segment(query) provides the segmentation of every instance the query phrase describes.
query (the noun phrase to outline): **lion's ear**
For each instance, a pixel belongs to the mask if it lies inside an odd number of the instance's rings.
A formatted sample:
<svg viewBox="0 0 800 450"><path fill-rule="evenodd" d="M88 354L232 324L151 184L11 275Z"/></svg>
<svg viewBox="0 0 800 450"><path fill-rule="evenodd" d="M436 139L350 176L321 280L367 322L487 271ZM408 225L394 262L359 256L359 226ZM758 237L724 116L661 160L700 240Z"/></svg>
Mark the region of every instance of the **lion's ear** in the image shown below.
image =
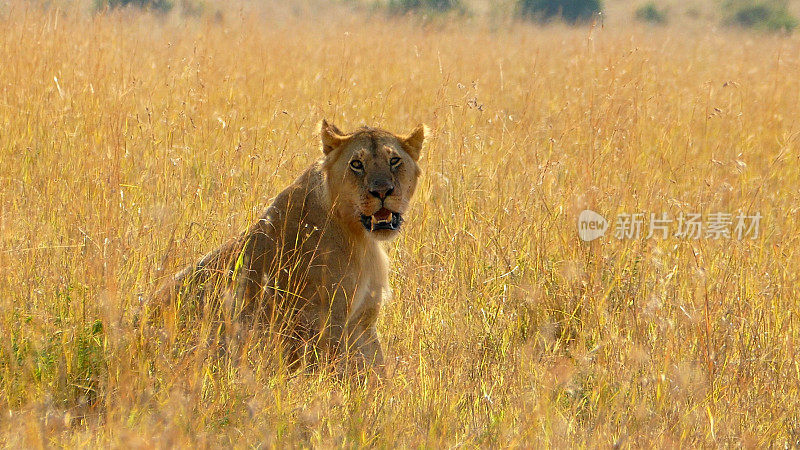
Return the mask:
<svg viewBox="0 0 800 450"><path fill-rule="evenodd" d="M320 122L319 131L321 139L323 153L326 155L339 147L346 142L347 138L335 125L329 123L324 119Z"/></svg>
<svg viewBox="0 0 800 450"><path fill-rule="evenodd" d="M424 140L429 133L428 127L424 124L420 124L410 133L406 136L401 138L406 151L413 160L418 160L421 152Z"/></svg>

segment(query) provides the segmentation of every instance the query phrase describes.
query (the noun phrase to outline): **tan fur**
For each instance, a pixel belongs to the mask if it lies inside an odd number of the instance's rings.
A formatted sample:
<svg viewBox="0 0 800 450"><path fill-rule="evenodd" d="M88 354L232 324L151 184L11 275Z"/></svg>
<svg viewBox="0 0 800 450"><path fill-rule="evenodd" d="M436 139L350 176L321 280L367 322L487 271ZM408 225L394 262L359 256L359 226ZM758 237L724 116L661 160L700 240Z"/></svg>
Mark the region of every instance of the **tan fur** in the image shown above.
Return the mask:
<svg viewBox="0 0 800 450"><path fill-rule="evenodd" d="M158 298L174 302L190 294L206 304L229 305L231 317L252 324L263 324L282 337L291 362L308 355L357 356L357 364L383 365L383 354L375 326L382 300L388 293L388 258L378 241L392 238L398 232L394 230L367 231L360 215L372 216L383 207L396 213L406 213L420 172L417 164L426 130L422 125L406 136L398 136L382 130L365 127L347 135L323 120L320 127L323 156L274 199L261 218L245 232L176 275L159 291ZM355 170L351 164L357 159L363 166L363 170ZM375 197L382 187L386 198ZM400 163L392 166L392 158L400 158Z"/></svg>

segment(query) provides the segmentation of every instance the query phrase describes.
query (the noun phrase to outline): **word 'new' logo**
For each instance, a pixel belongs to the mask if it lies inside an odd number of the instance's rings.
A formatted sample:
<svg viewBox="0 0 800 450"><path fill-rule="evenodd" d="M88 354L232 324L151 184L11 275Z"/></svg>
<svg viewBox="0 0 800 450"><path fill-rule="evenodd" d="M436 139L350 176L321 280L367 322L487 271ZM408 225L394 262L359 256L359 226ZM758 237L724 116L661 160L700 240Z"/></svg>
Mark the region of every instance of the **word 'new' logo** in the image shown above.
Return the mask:
<svg viewBox="0 0 800 450"><path fill-rule="evenodd" d="M601 215L596 212L587 209L581 212L578 218L578 232L580 239L587 242L602 237L605 233L609 226L608 221Z"/></svg>

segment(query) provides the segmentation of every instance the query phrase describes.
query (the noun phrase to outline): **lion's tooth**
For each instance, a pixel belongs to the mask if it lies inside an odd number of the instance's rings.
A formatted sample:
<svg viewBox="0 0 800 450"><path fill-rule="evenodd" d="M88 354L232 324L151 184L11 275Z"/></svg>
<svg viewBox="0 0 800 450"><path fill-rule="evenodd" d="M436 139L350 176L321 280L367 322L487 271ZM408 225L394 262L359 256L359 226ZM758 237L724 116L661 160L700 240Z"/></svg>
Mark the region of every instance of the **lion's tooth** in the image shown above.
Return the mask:
<svg viewBox="0 0 800 450"><path fill-rule="evenodd" d="M378 222L378 221L374 215L372 216L371 217L371 222L372 228L374 228Z"/></svg>

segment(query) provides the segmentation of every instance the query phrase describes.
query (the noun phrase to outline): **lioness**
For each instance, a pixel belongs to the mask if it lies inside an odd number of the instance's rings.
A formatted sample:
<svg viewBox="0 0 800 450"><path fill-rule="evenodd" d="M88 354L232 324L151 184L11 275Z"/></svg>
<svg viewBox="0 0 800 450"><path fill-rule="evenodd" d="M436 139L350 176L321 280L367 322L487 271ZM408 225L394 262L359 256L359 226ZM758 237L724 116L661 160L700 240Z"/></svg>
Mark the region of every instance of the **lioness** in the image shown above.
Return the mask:
<svg viewBox="0 0 800 450"><path fill-rule="evenodd" d="M187 302L181 298L198 299L206 305L210 302L227 311L228 316L254 325L264 324L279 335L291 363L308 356L355 356L358 367L371 366L380 370L383 364L383 355L376 329L376 321L383 297L388 294L388 258L378 242L397 236L421 171L417 164L427 129L422 124L404 137L376 128L364 127L348 135L323 119L320 125L322 156L275 199L258 221L246 231L168 280L156 297L162 300Z"/></svg>

